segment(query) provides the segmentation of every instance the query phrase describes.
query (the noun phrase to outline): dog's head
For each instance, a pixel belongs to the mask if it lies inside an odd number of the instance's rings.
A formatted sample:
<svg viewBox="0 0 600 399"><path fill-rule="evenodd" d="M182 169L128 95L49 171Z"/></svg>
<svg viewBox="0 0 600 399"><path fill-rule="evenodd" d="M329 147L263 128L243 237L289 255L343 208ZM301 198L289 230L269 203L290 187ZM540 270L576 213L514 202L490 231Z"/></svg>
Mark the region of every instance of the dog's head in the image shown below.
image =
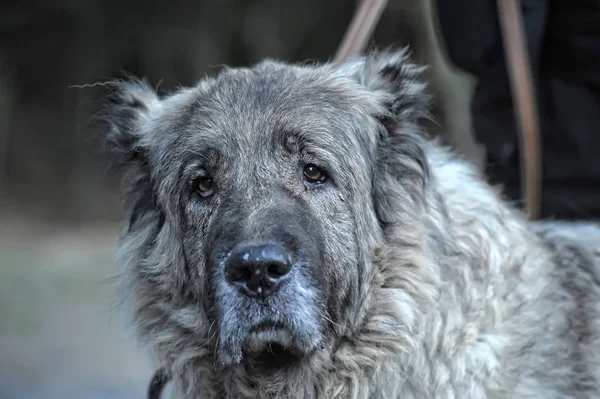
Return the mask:
<svg viewBox="0 0 600 399"><path fill-rule="evenodd" d="M375 53L342 65L295 66L266 60L250 69L227 69L195 86L161 98L145 83L138 81L116 83L105 115L110 127L109 148L126 173L124 196L128 220L122 239L121 252L129 297L141 335L151 342L167 363L208 355L224 366L241 363L253 368L291 364L337 342L358 328L373 285L373 251L384 238L386 226L395 222L391 206L411 207L410 190L418 190L427 171L412 133L419 118L425 116L427 99L417 78L420 70L406 60L405 51ZM405 191L386 192L387 188L405 185Z"/></svg>

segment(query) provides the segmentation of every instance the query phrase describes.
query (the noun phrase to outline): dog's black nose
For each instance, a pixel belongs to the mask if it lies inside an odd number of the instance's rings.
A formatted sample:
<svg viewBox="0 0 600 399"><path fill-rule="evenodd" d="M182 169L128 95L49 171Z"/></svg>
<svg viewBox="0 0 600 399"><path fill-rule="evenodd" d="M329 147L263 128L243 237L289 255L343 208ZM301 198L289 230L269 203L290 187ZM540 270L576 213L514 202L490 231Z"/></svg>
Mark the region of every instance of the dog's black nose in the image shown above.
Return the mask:
<svg viewBox="0 0 600 399"><path fill-rule="evenodd" d="M292 267L292 263L290 254L280 246L272 244L265 245L254 245L240 246L233 251L225 264L225 274L228 281L233 284L239 287L241 291L250 296L260 296L264 298L277 290Z"/></svg>

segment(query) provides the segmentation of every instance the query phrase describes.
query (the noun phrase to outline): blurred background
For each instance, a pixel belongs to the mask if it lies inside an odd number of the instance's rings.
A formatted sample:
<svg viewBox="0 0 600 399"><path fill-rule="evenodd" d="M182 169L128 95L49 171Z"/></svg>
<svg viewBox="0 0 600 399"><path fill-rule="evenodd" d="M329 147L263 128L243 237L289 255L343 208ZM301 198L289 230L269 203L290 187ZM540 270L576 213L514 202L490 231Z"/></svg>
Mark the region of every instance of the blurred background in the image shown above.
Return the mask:
<svg viewBox="0 0 600 399"><path fill-rule="evenodd" d="M192 85L204 75L216 73L221 65L248 65L269 56L287 61L326 61L334 55L355 10L356 0L173 0L157 2L133 0L20 0L4 0L0 5L0 398L143 398L152 369L145 354L137 348L119 310L114 278L119 272L114 257L120 227L119 176L108 174L99 149L100 130L93 120L104 92L99 83L125 72L146 78L162 94L181 86ZM447 48L476 48L473 32L461 32L472 38L463 41L457 30L446 23L446 37L442 37L437 3L432 0L391 0L375 31L373 44L382 47L392 44L410 44L415 60L430 66L425 77L434 96L432 131L481 168L487 148L473 137L471 110L478 72L457 67L448 57ZM459 25L477 27L474 22L459 17L473 8L464 1L453 2L459 7L443 11ZM504 69L504 93L509 92Z"/></svg>

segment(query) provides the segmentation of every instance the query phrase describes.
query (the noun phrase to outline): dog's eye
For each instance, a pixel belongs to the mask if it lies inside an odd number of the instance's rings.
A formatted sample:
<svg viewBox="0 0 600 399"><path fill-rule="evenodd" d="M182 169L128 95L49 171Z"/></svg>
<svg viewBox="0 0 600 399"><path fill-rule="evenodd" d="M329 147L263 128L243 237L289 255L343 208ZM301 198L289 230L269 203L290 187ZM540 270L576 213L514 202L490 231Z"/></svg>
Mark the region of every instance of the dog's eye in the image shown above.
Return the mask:
<svg viewBox="0 0 600 399"><path fill-rule="evenodd" d="M321 183L325 181L326 177L325 173L317 166L313 164L309 164L304 167L303 173L304 177L308 182L313 183Z"/></svg>
<svg viewBox="0 0 600 399"><path fill-rule="evenodd" d="M211 178L209 177L202 177L196 180L196 190L201 197L208 197L212 195L213 193L213 183Z"/></svg>

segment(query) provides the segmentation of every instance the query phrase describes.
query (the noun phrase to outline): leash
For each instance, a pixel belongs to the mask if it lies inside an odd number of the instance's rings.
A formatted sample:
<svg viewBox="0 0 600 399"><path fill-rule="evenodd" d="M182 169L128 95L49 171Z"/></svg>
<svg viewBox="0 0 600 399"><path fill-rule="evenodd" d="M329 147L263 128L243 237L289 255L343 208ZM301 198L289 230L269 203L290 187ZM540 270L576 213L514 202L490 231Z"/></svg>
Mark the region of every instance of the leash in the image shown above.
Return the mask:
<svg viewBox="0 0 600 399"><path fill-rule="evenodd" d="M171 376L164 367L162 367L155 371L152 377L148 386L147 393L147 399L160 399L162 392L167 384L171 380Z"/></svg>
<svg viewBox="0 0 600 399"><path fill-rule="evenodd" d="M357 56L363 51L375 28L380 19L382 14L388 3L388 0L358 0L358 8L348 28L345 33L341 43L334 58L336 63L340 63Z"/></svg>
<svg viewBox="0 0 600 399"><path fill-rule="evenodd" d="M519 0L497 0L498 13L511 88L514 111L518 119L517 124L520 142L521 176L522 195L524 195L529 218L537 219L540 213L542 189L541 144L536 99L531 70L531 66L525 47L526 40L520 4Z"/></svg>

